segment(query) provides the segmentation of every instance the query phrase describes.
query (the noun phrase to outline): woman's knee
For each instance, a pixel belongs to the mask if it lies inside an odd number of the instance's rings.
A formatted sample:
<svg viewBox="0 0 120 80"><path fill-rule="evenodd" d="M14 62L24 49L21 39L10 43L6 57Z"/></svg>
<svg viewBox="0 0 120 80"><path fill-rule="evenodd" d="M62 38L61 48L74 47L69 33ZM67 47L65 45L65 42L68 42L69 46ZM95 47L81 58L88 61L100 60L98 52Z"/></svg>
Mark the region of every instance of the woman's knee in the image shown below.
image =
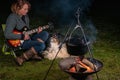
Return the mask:
<svg viewBox="0 0 120 80"><path fill-rule="evenodd" d="M46 41L48 39L49 35L50 34L46 31L43 31L40 33L41 37L40 38L44 41Z"/></svg>
<svg viewBox="0 0 120 80"><path fill-rule="evenodd" d="M49 35L50 34L46 31L44 31L42 32L45 37L48 37Z"/></svg>

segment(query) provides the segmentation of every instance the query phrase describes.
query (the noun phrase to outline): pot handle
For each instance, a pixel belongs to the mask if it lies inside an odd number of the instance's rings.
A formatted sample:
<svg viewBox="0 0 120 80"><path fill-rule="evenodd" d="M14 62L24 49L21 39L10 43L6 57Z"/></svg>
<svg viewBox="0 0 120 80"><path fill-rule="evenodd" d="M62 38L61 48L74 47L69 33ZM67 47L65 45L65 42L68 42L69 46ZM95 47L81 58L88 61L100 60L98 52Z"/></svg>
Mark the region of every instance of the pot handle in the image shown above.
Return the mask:
<svg viewBox="0 0 120 80"><path fill-rule="evenodd" d="M73 29L68 38L68 42L70 42L70 40L74 31L78 28L79 28L79 25L75 25L77 26Z"/></svg>

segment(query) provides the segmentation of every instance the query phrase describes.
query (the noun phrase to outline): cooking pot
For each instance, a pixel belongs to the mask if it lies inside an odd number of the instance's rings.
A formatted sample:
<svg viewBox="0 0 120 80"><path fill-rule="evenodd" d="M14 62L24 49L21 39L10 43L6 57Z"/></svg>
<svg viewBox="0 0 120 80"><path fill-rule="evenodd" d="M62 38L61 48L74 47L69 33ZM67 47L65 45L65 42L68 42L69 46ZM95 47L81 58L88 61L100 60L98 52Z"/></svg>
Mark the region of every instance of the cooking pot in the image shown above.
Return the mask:
<svg viewBox="0 0 120 80"><path fill-rule="evenodd" d="M85 40L83 38L73 37L69 39L68 39L66 43L68 53L71 55L79 56L82 55L86 54L88 51L88 50ZM88 40L87 39L87 41L88 41Z"/></svg>

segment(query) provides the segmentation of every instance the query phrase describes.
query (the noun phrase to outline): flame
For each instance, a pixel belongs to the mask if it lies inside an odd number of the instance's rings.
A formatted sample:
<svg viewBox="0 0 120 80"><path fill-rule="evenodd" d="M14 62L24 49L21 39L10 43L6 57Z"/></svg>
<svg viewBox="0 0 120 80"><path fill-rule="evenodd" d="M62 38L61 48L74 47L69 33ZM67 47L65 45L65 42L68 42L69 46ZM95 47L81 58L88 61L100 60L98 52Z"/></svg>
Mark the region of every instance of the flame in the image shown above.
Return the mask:
<svg viewBox="0 0 120 80"><path fill-rule="evenodd" d="M93 72L94 70L85 64L81 62L83 61L79 61L78 63L85 68L86 68L86 71L84 72Z"/></svg>
<svg viewBox="0 0 120 80"><path fill-rule="evenodd" d="M70 72L76 72L75 66L74 66L70 68L69 71Z"/></svg>
<svg viewBox="0 0 120 80"><path fill-rule="evenodd" d="M83 73L87 73L94 72L94 70L87 65L82 62L82 61L77 59L77 64L79 64L79 66L86 69ZM70 68L69 71L72 72L76 72L77 70L76 71L76 66L74 66Z"/></svg>

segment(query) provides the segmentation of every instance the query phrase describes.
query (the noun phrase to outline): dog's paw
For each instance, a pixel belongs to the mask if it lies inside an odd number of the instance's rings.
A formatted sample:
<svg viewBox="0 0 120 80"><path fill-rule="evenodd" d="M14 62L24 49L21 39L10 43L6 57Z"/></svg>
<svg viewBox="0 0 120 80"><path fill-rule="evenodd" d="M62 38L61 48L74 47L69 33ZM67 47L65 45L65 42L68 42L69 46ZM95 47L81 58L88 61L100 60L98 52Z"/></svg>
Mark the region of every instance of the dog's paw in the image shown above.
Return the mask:
<svg viewBox="0 0 120 80"><path fill-rule="evenodd" d="M50 53L46 55L45 58L50 59L48 60L53 60L55 56L53 55L51 54L53 53Z"/></svg>

